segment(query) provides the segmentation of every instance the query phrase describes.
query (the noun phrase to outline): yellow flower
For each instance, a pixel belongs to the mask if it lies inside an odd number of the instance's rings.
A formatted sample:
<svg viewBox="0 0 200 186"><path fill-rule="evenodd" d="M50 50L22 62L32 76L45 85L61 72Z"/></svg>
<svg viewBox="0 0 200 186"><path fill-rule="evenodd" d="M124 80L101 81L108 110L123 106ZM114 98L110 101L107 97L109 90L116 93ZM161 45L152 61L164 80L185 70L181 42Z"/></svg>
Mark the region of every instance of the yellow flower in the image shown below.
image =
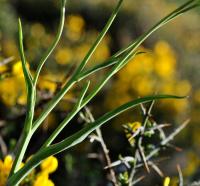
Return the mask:
<svg viewBox="0 0 200 186"><path fill-rule="evenodd" d="M12 167L13 161L12 156L8 155L7 155L4 160L5 161L0 160L0 186L5 186L6 184L7 179L9 175L10 171ZM24 163L21 163L20 166L21 169L24 165Z"/></svg>
<svg viewBox="0 0 200 186"><path fill-rule="evenodd" d="M54 184L49 178L49 173L51 173L55 171L57 169L58 163L57 159L54 157L52 156L43 161L43 162L41 165L41 167L42 171L38 174L33 184L33 186L54 186ZM0 186L5 186L6 184L7 179L9 175L10 171L12 167L13 161L12 157L9 155L7 155L4 160L5 161L0 160ZM21 169L24 165L23 161L20 165L20 167ZM22 182L22 186L26 182L27 184L27 179L26 181L24 180L25 182ZM28 179L28 183L31 179L31 177L29 177ZM35 170L34 171L33 169L32 174L35 174ZM28 175L30 176L32 175Z"/></svg>
<svg viewBox="0 0 200 186"><path fill-rule="evenodd" d="M170 177L167 177L164 179L163 186L169 186L170 182Z"/></svg>
<svg viewBox="0 0 200 186"><path fill-rule="evenodd" d="M7 155L2 163L2 160L0 160L0 168L2 168L6 171L10 171L11 165L12 167L12 161L13 163L12 157L9 155Z"/></svg>
<svg viewBox="0 0 200 186"><path fill-rule="evenodd" d="M127 125L131 128L132 132L136 132L141 126L142 124L139 122L132 122L134 123L130 123Z"/></svg>
<svg viewBox="0 0 200 186"><path fill-rule="evenodd" d="M40 174L39 174L33 184L33 186L54 186L54 183L48 178L48 174L44 173Z"/></svg>
<svg viewBox="0 0 200 186"><path fill-rule="evenodd" d="M7 155L4 160L5 161L0 160L0 186L5 186L7 178L11 169L13 161L11 156L9 155Z"/></svg>
<svg viewBox="0 0 200 186"><path fill-rule="evenodd" d="M42 162L41 164L41 168L42 172L48 173L46 174L52 173L57 169L58 165L58 160L55 158L57 157L51 156L49 157Z"/></svg>
<svg viewBox="0 0 200 186"><path fill-rule="evenodd" d="M135 138L134 140L133 135L141 128L142 124L139 122L132 122L134 123L130 123L126 124L125 129L126 136L128 139L130 144L133 145L134 145L135 141Z"/></svg>
<svg viewBox="0 0 200 186"><path fill-rule="evenodd" d="M26 104L26 88L24 78L21 76L12 76L14 77L5 78L7 79L0 80L0 98L3 103L8 106L13 106L17 103L22 105Z"/></svg>

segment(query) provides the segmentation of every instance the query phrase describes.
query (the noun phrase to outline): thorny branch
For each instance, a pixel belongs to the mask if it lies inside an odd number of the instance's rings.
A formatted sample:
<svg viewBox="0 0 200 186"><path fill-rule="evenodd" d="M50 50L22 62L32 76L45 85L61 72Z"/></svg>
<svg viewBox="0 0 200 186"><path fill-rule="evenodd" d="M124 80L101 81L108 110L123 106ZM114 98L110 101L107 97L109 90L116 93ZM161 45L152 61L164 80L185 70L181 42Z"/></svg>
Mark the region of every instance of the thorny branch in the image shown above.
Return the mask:
<svg viewBox="0 0 200 186"><path fill-rule="evenodd" d="M109 155L109 151L104 141L101 130L100 129L99 127L97 130L96 128L96 136L89 136L100 143L105 157L107 166L109 171L110 176L110 180L111 180L114 186L119 186L116 176L115 172L111 166L112 161L111 160ZM91 123L89 122L94 122L95 120L91 112L88 107L85 107L86 115L86 116L85 118L82 114L83 117L82 117L86 122Z"/></svg>
<svg viewBox="0 0 200 186"><path fill-rule="evenodd" d="M162 177L164 176L162 172L157 166L151 159L159 152L165 147L168 146L169 142L173 140L175 136L181 132L188 124L190 120L187 120L182 124L173 132L168 136L166 136L163 130L164 126L165 127L171 126L168 124L163 124L159 125L155 123L151 128L147 128L147 123L151 115L151 111L153 107L154 102L152 102L147 110L146 110L142 104L143 117L144 115L143 125L139 133L137 133L138 139L137 137L135 149L136 148L134 157L129 156L121 158L120 160L111 163L111 167L107 166L104 168L109 168L118 166L122 164L126 165L126 166L129 170L131 166L132 168L130 171L128 185L129 186L135 185L136 181L140 178L135 178L135 174L138 170L141 167L145 166L148 170L149 172L149 166L153 169ZM162 140L161 141L149 154L145 155L145 154L142 143L145 132L149 131L151 130L155 131L155 130L159 131ZM181 172L180 168L178 169L179 175L179 186L183 186L183 180L181 176ZM134 134L134 138L136 137Z"/></svg>
<svg viewBox="0 0 200 186"><path fill-rule="evenodd" d="M142 127L143 125L143 130L141 130L139 136L140 134L140 136L137 142L135 143L137 143L137 147L136 147L137 149L135 153L135 159L138 155L140 160L141 159L142 159L148 173L149 171L150 173L150 169L149 169L143 149L142 144L143 137L146 127L148 121L154 104L154 101L152 101L147 111L143 105L141 105L141 107L143 112L144 118L143 124ZM129 180L129 186L133 185L135 172L136 172L136 162L133 168L132 168Z"/></svg>

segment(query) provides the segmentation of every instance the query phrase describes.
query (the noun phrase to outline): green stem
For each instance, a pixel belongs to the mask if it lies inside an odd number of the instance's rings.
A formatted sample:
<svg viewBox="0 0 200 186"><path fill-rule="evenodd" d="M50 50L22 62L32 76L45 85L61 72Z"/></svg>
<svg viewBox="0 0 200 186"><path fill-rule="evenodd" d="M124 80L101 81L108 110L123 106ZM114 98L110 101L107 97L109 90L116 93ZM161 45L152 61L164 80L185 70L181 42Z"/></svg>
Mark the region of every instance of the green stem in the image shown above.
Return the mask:
<svg viewBox="0 0 200 186"><path fill-rule="evenodd" d="M88 80L88 82L84 87L80 95L80 97L75 105L73 109L69 114L60 124L53 132L50 136L45 142L42 146L41 149L46 147L49 146L58 135L71 120L80 110L82 108L81 105L83 99L89 87L90 82Z"/></svg>
<svg viewBox="0 0 200 186"><path fill-rule="evenodd" d="M74 79L72 79L67 82L67 83L58 94L56 94L53 98L47 105L44 110L40 115L37 120L33 123L32 133L33 133L38 129L41 124L45 119L47 116L54 108L64 96L75 83L76 82L72 80Z"/></svg>
<svg viewBox="0 0 200 186"><path fill-rule="evenodd" d="M26 60L24 52L23 41L23 34L22 27L20 19L19 20L19 25L18 23L19 33L19 50L22 63L22 67L26 85L27 93L27 110L25 122L24 126L20 139L19 145L17 149L16 156L11 169L9 177L13 175L19 168L22 161L29 142L32 125L32 123L34 115L35 99L36 89L33 85L32 78L31 74L26 65Z"/></svg>
<svg viewBox="0 0 200 186"><path fill-rule="evenodd" d="M25 130L22 133L22 135L20 139L20 141L16 155L15 159L12 166L12 169L11 169L9 177L10 177L18 171L23 159L25 153L28 146L30 140L32 136L31 133L26 133Z"/></svg>
<svg viewBox="0 0 200 186"><path fill-rule="evenodd" d="M27 115L25 121L24 129L23 129L21 137L20 136L19 146L17 146L17 150L15 159L12 166L10 173L10 176L16 172L17 172L23 159L25 153L30 140L32 136L31 131L33 118L34 116L35 96L35 89L30 89L32 90L29 90L27 104L28 105L27 110Z"/></svg>

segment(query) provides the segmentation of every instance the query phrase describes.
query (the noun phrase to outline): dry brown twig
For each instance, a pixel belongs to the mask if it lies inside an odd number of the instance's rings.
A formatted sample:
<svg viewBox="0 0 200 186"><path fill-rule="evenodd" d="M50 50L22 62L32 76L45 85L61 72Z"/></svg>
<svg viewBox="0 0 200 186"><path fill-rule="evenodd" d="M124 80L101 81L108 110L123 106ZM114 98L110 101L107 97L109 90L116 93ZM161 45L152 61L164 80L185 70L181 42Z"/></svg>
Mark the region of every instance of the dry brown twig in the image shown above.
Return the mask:
<svg viewBox="0 0 200 186"><path fill-rule="evenodd" d="M113 184L115 186L119 186L115 172L112 167L111 165L112 163L111 159L109 155L109 151L107 147L105 142L104 141L101 130L99 127L97 130L96 128L96 134L94 135L90 135L90 137L92 141L96 141L100 143L103 151L106 162L106 167L108 167L109 172L110 180ZM88 107L84 107L86 114L85 116L83 113L80 114L83 119L88 123L94 122L95 120L89 108Z"/></svg>

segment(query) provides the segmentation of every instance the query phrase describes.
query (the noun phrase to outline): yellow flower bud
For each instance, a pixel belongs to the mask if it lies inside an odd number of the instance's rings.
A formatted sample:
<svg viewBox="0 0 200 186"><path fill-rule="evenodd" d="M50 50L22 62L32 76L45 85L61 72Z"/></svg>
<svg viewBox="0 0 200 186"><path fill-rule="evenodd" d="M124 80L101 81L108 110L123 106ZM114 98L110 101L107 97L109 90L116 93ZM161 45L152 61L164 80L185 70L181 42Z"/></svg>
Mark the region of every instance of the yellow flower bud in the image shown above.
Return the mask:
<svg viewBox="0 0 200 186"><path fill-rule="evenodd" d="M41 167L42 171L49 174L49 173L53 173L57 168L58 166L58 160L53 156L51 156L46 159L41 163Z"/></svg>
<svg viewBox="0 0 200 186"><path fill-rule="evenodd" d="M54 183L48 178L48 174L44 173L40 174L39 174L34 182L33 186L54 186Z"/></svg>

